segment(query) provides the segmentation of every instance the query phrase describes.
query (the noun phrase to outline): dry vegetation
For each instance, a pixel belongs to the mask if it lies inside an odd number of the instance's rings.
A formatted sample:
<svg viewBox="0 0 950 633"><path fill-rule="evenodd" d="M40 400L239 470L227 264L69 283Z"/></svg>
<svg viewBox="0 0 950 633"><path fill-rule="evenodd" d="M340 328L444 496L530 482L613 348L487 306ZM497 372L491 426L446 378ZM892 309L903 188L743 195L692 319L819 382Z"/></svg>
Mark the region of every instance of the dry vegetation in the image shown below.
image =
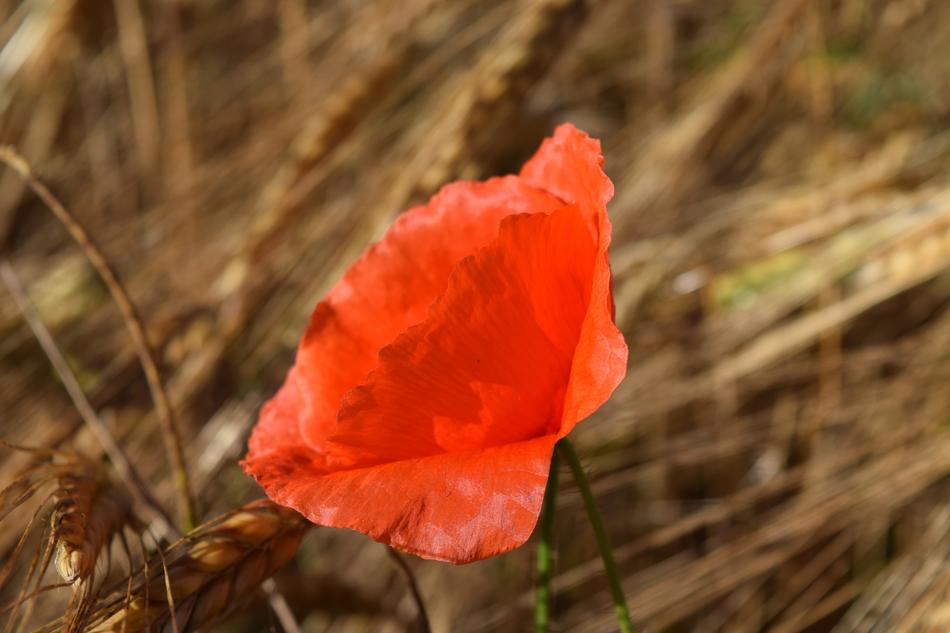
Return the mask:
<svg viewBox="0 0 950 633"><path fill-rule="evenodd" d="M576 434L608 523L633 615L653 632L932 633L950 630L950 21L950 4L939 0L560 0L264 1L0 0L0 144L14 144L89 230L128 287L162 367L202 519L222 515L261 495L236 466L258 407L280 382L313 303L399 211L425 198L446 181L513 171L558 121L569 120L604 140L608 172L616 183L614 268L618 317L632 350L629 376L609 404ZM81 250L12 169L0 170L0 256L13 267L94 409L169 514L175 505L172 471L161 450L163 425L118 309ZM271 506L249 506L211 524L150 562L147 581L128 582L122 539L99 534L117 589L83 611L108 630L101 608L126 611L165 601L163 563L172 577L180 630L233 607L247 607L215 631L256 632L280 625L253 587L286 559L305 530ZM357 534L316 529L274 578L304 632L413 631L415 609L402 577L383 549ZM102 447L65 392L12 296L0 288L0 436L10 442L80 452L96 463ZM412 560L436 632L521 631L529 629L532 548L461 568ZM559 631L600 632L613 628L607 588L577 493L567 483L559 502L555 619ZM0 534L2 560L47 548L35 526L19 541L42 500L40 494L4 517ZM38 481L18 474L61 472L28 451L4 450L0 462L4 506ZM51 621L84 597L60 586L29 601L33 627ZM21 561L0 570L0 604L22 597L29 565ZM162 538L162 515L134 488L138 511ZM143 525L121 518L108 526L152 544ZM60 584L54 566L33 584Z"/></svg>

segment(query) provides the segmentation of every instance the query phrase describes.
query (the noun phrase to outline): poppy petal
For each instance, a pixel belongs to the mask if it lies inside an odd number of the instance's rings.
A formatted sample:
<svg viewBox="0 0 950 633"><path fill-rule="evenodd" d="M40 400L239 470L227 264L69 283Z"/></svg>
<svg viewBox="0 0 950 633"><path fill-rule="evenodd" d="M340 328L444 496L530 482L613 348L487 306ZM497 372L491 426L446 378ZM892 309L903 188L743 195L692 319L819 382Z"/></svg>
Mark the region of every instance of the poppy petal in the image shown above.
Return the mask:
<svg viewBox="0 0 950 633"><path fill-rule="evenodd" d="M444 290L450 273L457 263L496 236L501 219L513 213L549 211L564 205L557 197L527 185L514 176L481 182L460 182L446 186L425 206L413 208L401 215L380 242L373 245L350 269L315 309L298 351L296 364L308 388L300 391L301 405L300 425L303 440L318 449L335 428L337 410L346 391L359 384L376 365L378 351L407 328L424 320L427 309Z"/></svg>
<svg viewBox="0 0 950 633"><path fill-rule="evenodd" d="M555 436L550 435L528 441L479 450L437 455L353 470L325 473L301 456L285 454L248 459L244 465L275 502L295 508L315 524L358 530L383 543L426 558L461 564L489 557L519 547L528 539L535 526L543 497Z"/></svg>
<svg viewBox="0 0 950 633"><path fill-rule="evenodd" d="M567 202L578 205L588 219L591 230L597 237L599 251L594 268L590 302L574 358L565 405L564 422L559 436L566 436L577 422L587 417L603 404L625 376L628 350L622 334L614 323L614 307L611 285L611 274L607 252L611 237L611 226L606 213L606 205L613 196L614 188L603 170L603 158L599 141L590 137L569 123L558 127L552 137L545 140L537 152L522 168L520 177L533 186L550 191Z"/></svg>
<svg viewBox="0 0 950 633"><path fill-rule="evenodd" d="M545 139L537 152L522 168L520 176L526 183L554 194L566 202L578 205L590 220L593 232L599 229L598 215L605 214L606 205L614 194L613 184L603 171L603 157L600 143L569 123L558 126L552 137Z"/></svg>
<svg viewBox="0 0 950 633"><path fill-rule="evenodd" d="M519 547L531 534L539 513L553 446L557 438L574 351L588 308L592 271L598 251L577 208L569 205L551 214L519 214L503 220L494 241L457 265L443 296L433 305L425 322L410 328L380 353L380 364L361 386L348 393L340 413L339 432L325 443L321 453L298 442L294 432L276 431L292 422L306 387L294 369L280 393L263 410L259 429L274 429L274 439L259 442L253 440L245 468L275 501L293 507L319 525L357 529L382 542L428 558L465 563Z"/></svg>
<svg viewBox="0 0 950 633"><path fill-rule="evenodd" d="M248 460L258 460L258 466L275 464L278 456L284 455L288 452L306 454L308 461L315 459L322 464L326 462L321 455L311 450L302 439L299 422L300 417L306 414L303 407L304 399L308 386L298 367L292 367L283 385L276 395L263 406L257 423L248 442ZM250 471L245 464L245 469Z"/></svg>
<svg viewBox="0 0 950 633"><path fill-rule="evenodd" d="M380 352L378 366L361 385L345 395L339 414L338 431L326 445L331 467L352 468L451 451L465 451L523 441L561 430L564 398L589 301L597 248L588 234L584 220L576 206L568 206L549 214L520 214L503 219L496 240L459 264L450 278L445 294L433 305L425 322L410 328Z"/></svg>
<svg viewBox="0 0 950 633"><path fill-rule="evenodd" d="M563 422L558 437L565 437L577 423L592 414L607 400L626 375L628 348L622 334L614 322L614 305L611 286L611 274L607 250L610 240L611 225L604 213L599 221L600 243L594 266L590 300L572 362L571 377L565 400Z"/></svg>

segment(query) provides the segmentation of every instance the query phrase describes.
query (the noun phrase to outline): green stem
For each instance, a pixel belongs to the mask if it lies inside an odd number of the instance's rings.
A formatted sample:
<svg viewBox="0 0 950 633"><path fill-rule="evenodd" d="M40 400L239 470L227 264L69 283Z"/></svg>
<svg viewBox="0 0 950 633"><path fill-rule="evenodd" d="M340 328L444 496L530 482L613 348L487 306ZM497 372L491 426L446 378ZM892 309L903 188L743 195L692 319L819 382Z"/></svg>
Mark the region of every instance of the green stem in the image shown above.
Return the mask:
<svg viewBox="0 0 950 633"><path fill-rule="evenodd" d="M569 464L578 487L582 495L589 520L594 531L608 580L618 622L621 633L633 633L633 628L607 534L604 526L602 517L597 507L590 485L578 456L566 439L558 443L557 447Z"/></svg>
<svg viewBox="0 0 950 633"><path fill-rule="evenodd" d="M555 446L552 456L549 475L544 495L540 519L540 540L537 546L535 596L534 627L535 633L548 633L551 608L551 594L550 583L552 568L551 556L553 548L554 522L559 473L559 459L558 452Z"/></svg>

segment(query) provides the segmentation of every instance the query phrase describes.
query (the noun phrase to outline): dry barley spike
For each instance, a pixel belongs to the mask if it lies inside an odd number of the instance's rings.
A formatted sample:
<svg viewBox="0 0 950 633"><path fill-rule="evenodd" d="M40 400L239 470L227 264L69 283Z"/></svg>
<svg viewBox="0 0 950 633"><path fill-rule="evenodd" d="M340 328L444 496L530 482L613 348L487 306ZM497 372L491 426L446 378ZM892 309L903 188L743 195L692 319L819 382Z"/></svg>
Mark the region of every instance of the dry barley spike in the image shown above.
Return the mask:
<svg viewBox="0 0 950 633"><path fill-rule="evenodd" d="M54 493L55 504L51 518L52 537L55 543L54 565L63 580L70 583L80 580L88 580L93 576L99 552L112 541L113 537L133 521L131 500L119 487L114 484L103 467L76 454L61 454L54 456L54 468L57 478L57 487Z"/></svg>
<svg viewBox="0 0 950 633"><path fill-rule="evenodd" d="M244 605L264 581L294 557L304 534L312 525L294 511L265 500L257 500L202 525L150 561L143 574L145 578L135 582L129 592L123 586L99 603L82 631L89 633L185 632L194 631L224 617Z"/></svg>
<svg viewBox="0 0 950 633"><path fill-rule="evenodd" d="M91 580L99 554L124 527L136 525L130 498L111 478L103 465L72 451L42 449L16 446L0 441L0 447L32 453L44 459L30 466L0 493L0 523L11 512L42 490L54 484L41 506L52 500L53 506L50 518L49 543L54 550L52 561L62 579L68 583Z"/></svg>
<svg viewBox="0 0 950 633"><path fill-rule="evenodd" d="M0 522L11 512L41 491L46 490L33 518L39 517L52 502L47 536L39 539L39 548L30 559L29 568L16 599L0 608L0 614L7 618L7 631L18 621L29 622L32 610L32 596L56 585L42 585L45 573L51 562L66 585L73 585L73 595L67 606L67 618L73 622L82 619L95 598L98 585L96 581L97 563L116 536L124 540L123 531L126 526L137 526L130 498L110 477L104 465L71 451L21 447L0 442L3 448L27 452L40 459L21 473L14 482L0 493ZM0 590L11 578L15 578L18 562L34 526L45 525L45 522L31 522L0 574Z"/></svg>

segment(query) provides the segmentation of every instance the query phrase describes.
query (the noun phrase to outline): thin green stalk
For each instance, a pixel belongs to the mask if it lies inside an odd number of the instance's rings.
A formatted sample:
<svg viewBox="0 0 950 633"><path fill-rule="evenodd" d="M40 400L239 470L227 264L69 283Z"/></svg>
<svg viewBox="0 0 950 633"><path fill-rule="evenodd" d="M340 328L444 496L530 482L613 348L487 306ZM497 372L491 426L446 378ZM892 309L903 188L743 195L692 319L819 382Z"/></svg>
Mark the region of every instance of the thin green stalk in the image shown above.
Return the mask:
<svg viewBox="0 0 950 633"><path fill-rule="evenodd" d="M590 523L595 533L597 543L603 562L610 589L619 626L621 633L633 633L633 628L607 534L589 483L579 458L568 441L564 439L556 446L568 462L583 499Z"/></svg>
<svg viewBox="0 0 950 633"><path fill-rule="evenodd" d="M552 559L554 528L554 522L559 473L559 457L556 447L552 454L549 476L544 494L540 520L540 539L537 546L537 555L536 568L534 626L535 633L548 633L552 598L550 584L552 572Z"/></svg>

